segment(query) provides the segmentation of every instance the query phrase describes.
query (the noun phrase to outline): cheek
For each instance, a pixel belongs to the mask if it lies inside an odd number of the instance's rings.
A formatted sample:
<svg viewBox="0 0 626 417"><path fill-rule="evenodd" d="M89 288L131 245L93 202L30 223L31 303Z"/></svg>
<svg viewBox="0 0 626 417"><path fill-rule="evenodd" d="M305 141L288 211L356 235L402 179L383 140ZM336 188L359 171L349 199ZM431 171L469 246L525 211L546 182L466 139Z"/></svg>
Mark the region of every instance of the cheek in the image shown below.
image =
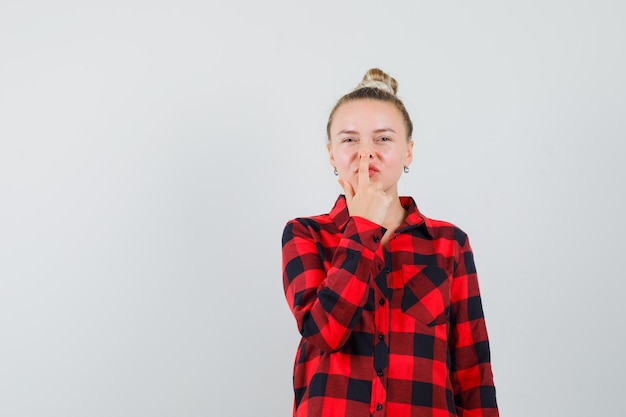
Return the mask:
<svg viewBox="0 0 626 417"><path fill-rule="evenodd" d="M388 164L393 166L398 165L402 165L404 162L404 158L402 153L400 152L394 151L385 152L383 156L385 160Z"/></svg>
<svg viewBox="0 0 626 417"><path fill-rule="evenodd" d="M348 166L354 161L355 157L356 154L354 152L346 151L341 151L334 154L334 158L338 166L340 166L344 167Z"/></svg>

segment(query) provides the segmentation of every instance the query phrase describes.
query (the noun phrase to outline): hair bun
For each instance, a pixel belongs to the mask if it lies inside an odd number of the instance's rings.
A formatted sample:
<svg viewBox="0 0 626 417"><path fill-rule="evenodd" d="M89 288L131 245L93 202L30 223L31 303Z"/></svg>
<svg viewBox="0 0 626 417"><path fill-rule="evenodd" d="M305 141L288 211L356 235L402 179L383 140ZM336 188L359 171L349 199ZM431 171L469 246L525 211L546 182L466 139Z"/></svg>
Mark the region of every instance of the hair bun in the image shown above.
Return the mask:
<svg viewBox="0 0 626 417"><path fill-rule="evenodd" d="M398 84L396 80L385 72L378 68L370 68L366 73L363 78L361 82L355 89L366 88L374 88L382 90L394 95L397 93Z"/></svg>

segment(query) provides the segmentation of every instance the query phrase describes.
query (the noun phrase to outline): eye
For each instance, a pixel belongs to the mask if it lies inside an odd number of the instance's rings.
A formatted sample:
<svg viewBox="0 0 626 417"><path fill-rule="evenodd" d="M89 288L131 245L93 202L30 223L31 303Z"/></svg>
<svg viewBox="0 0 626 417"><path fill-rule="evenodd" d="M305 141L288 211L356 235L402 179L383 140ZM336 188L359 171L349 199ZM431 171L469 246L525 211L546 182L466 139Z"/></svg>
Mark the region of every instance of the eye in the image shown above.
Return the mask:
<svg viewBox="0 0 626 417"><path fill-rule="evenodd" d="M391 139L391 138L384 136L385 137L380 137L379 140L380 141L384 142L392 140Z"/></svg>
<svg viewBox="0 0 626 417"><path fill-rule="evenodd" d="M346 143L355 142L355 139L351 137L346 137L342 139L341 140L342 143Z"/></svg>

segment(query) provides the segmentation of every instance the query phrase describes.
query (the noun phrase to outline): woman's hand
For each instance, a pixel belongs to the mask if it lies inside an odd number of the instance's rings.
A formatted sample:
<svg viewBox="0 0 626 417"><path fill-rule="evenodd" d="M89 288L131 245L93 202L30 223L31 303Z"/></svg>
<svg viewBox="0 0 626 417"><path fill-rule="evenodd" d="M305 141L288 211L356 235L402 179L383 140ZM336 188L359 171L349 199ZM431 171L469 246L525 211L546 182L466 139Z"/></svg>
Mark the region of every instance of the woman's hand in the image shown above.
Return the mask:
<svg viewBox="0 0 626 417"><path fill-rule="evenodd" d="M369 175L369 152L363 151L360 156L358 179L358 183L355 190L350 182L341 178L338 180L344 191L346 198L348 209L350 215L362 217L380 225L382 225L392 201L392 197L386 194L382 187L382 183L378 182L371 182Z"/></svg>

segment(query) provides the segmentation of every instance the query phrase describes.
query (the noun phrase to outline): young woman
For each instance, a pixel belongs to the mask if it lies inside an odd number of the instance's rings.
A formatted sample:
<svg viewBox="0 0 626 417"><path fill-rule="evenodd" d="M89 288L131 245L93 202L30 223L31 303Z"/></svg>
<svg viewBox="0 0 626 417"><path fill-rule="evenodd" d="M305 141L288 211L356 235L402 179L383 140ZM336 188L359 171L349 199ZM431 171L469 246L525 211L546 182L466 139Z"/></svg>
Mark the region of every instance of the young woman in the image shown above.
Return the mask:
<svg viewBox="0 0 626 417"><path fill-rule="evenodd" d="M467 235L459 228L447 222L431 219L421 214L412 198L398 196L398 179L408 171L413 158L412 123L403 103L396 95L397 81L375 67L368 71L357 88L340 99L330 114L327 129L330 162L344 191L328 214L291 220L286 225L282 236L283 280L286 298L302 337L294 364L294 417L429 416L498 417L487 335L472 252Z"/></svg>

